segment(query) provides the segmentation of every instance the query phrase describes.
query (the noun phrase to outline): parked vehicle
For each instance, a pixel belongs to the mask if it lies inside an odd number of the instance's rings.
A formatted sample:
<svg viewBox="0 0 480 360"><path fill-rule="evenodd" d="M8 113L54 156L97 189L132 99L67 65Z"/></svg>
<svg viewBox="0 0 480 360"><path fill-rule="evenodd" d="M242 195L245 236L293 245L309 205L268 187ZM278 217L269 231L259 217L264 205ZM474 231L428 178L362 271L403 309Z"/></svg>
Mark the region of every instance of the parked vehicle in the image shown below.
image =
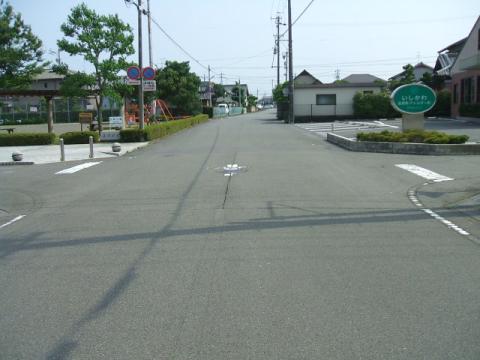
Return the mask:
<svg viewBox="0 0 480 360"><path fill-rule="evenodd" d="M225 112L228 116L229 112L229 108L228 104L222 103L216 105L218 106L216 107L224 109Z"/></svg>

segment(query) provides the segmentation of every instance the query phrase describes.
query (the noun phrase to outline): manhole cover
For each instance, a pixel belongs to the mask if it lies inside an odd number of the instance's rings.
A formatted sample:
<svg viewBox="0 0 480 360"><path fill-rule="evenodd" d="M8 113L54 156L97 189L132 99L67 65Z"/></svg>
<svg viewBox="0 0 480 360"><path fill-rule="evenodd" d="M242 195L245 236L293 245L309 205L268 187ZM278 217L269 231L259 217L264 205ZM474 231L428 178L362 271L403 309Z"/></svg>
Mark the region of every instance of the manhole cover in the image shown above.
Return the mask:
<svg viewBox="0 0 480 360"><path fill-rule="evenodd" d="M242 172L248 171L246 166L241 166L237 164L227 164L226 166L220 167L215 169L216 171L224 174L224 176L228 177L236 175Z"/></svg>

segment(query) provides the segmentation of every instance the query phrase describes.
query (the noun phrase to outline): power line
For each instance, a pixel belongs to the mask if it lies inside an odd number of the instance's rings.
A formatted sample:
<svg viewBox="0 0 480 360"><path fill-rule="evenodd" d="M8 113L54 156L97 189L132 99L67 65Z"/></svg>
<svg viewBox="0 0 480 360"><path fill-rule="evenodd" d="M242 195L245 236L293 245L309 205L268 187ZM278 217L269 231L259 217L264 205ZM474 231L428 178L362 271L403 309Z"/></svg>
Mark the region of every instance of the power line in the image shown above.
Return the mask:
<svg viewBox="0 0 480 360"><path fill-rule="evenodd" d="M291 26L293 27L295 24L304 14L313 3L316 0L311 0L309 4L306 7L294 21L293 21ZM287 30L279 37L283 37L288 31L288 28Z"/></svg>
<svg viewBox="0 0 480 360"><path fill-rule="evenodd" d="M152 16L152 21L165 36L173 43L185 54L196 63L200 66L206 70L208 70L208 66L203 65L203 64L186 50L163 29L153 17Z"/></svg>

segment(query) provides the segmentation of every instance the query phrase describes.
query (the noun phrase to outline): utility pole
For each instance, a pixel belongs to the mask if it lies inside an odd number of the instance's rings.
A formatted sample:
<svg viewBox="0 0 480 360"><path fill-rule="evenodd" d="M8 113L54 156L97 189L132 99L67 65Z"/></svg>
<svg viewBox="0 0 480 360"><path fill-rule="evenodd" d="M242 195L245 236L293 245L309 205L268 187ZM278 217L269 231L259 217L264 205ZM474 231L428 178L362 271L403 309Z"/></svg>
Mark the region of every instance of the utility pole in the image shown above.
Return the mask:
<svg viewBox="0 0 480 360"><path fill-rule="evenodd" d="M223 86L223 73L220 73L220 81Z"/></svg>
<svg viewBox="0 0 480 360"><path fill-rule="evenodd" d="M241 82L239 77L238 89L239 87L239 100L240 106L242 109L241 113L243 114L242 98L242 95Z"/></svg>
<svg viewBox="0 0 480 360"><path fill-rule="evenodd" d="M294 94L293 71L293 57L292 34L292 19L291 4L291 0L288 0L288 38L289 72L289 95L288 93L289 101L289 123L295 123L294 102Z"/></svg>
<svg viewBox="0 0 480 360"><path fill-rule="evenodd" d="M335 78L337 81L340 80L340 70L337 68L335 72Z"/></svg>
<svg viewBox="0 0 480 360"><path fill-rule="evenodd" d="M151 19L150 4L150 0L147 0L147 8L148 28L148 33L149 53L149 66L152 67L153 67L153 61L152 48L151 29Z"/></svg>
<svg viewBox="0 0 480 360"><path fill-rule="evenodd" d="M140 82L138 94L139 94L139 128L144 130L144 102L143 79L143 61L142 54L143 50L142 43L142 12L141 10L142 0L138 0L138 6L137 4L138 14L138 46L139 58L140 78Z"/></svg>
<svg viewBox="0 0 480 360"><path fill-rule="evenodd" d="M288 50L283 56L284 62L285 74L284 72L285 78L285 82L289 81L288 80Z"/></svg>
<svg viewBox="0 0 480 360"><path fill-rule="evenodd" d="M276 46L277 50L277 86L279 85L280 81L280 17L279 14L276 18L277 34Z"/></svg>
<svg viewBox="0 0 480 360"><path fill-rule="evenodd" d="M207 88L209 100L209 105L211 108L212 104L212 100L211 83L211 72L210 65L208 65L208 84Z"/></svg>

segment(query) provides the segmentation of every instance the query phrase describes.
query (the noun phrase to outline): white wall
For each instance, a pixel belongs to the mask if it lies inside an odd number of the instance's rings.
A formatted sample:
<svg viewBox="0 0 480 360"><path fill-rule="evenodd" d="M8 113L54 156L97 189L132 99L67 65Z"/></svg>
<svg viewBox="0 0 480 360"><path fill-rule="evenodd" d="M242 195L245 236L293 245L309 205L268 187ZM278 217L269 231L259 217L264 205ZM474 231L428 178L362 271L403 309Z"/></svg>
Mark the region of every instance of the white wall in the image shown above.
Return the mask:
<svg viewBox="0 0 480 360"><path fill-rule="evenodd" d="M476 23L471 32L469 37L466 42L460 54L451 70L451 74L453 75L463 71L465 71L461 69L462 60L467 60L465 59L471 58L476 55L478 56L480 52L478 49L479 34L480 24L480 17Z"/></svg>
<svg viewBox="0 0 480 360"><path fill-rule="evenodd" d="M368 87L350 87L346 88L311 88L305 89L299 88L295 89L294 101L295 107L295 116L353 116L353 97L357 92L370 91L377 93L381 91L380 87L376 88ZM325 95L328 94L336 94L336 106L332 105L316 105L316 95Z"/></svg>

